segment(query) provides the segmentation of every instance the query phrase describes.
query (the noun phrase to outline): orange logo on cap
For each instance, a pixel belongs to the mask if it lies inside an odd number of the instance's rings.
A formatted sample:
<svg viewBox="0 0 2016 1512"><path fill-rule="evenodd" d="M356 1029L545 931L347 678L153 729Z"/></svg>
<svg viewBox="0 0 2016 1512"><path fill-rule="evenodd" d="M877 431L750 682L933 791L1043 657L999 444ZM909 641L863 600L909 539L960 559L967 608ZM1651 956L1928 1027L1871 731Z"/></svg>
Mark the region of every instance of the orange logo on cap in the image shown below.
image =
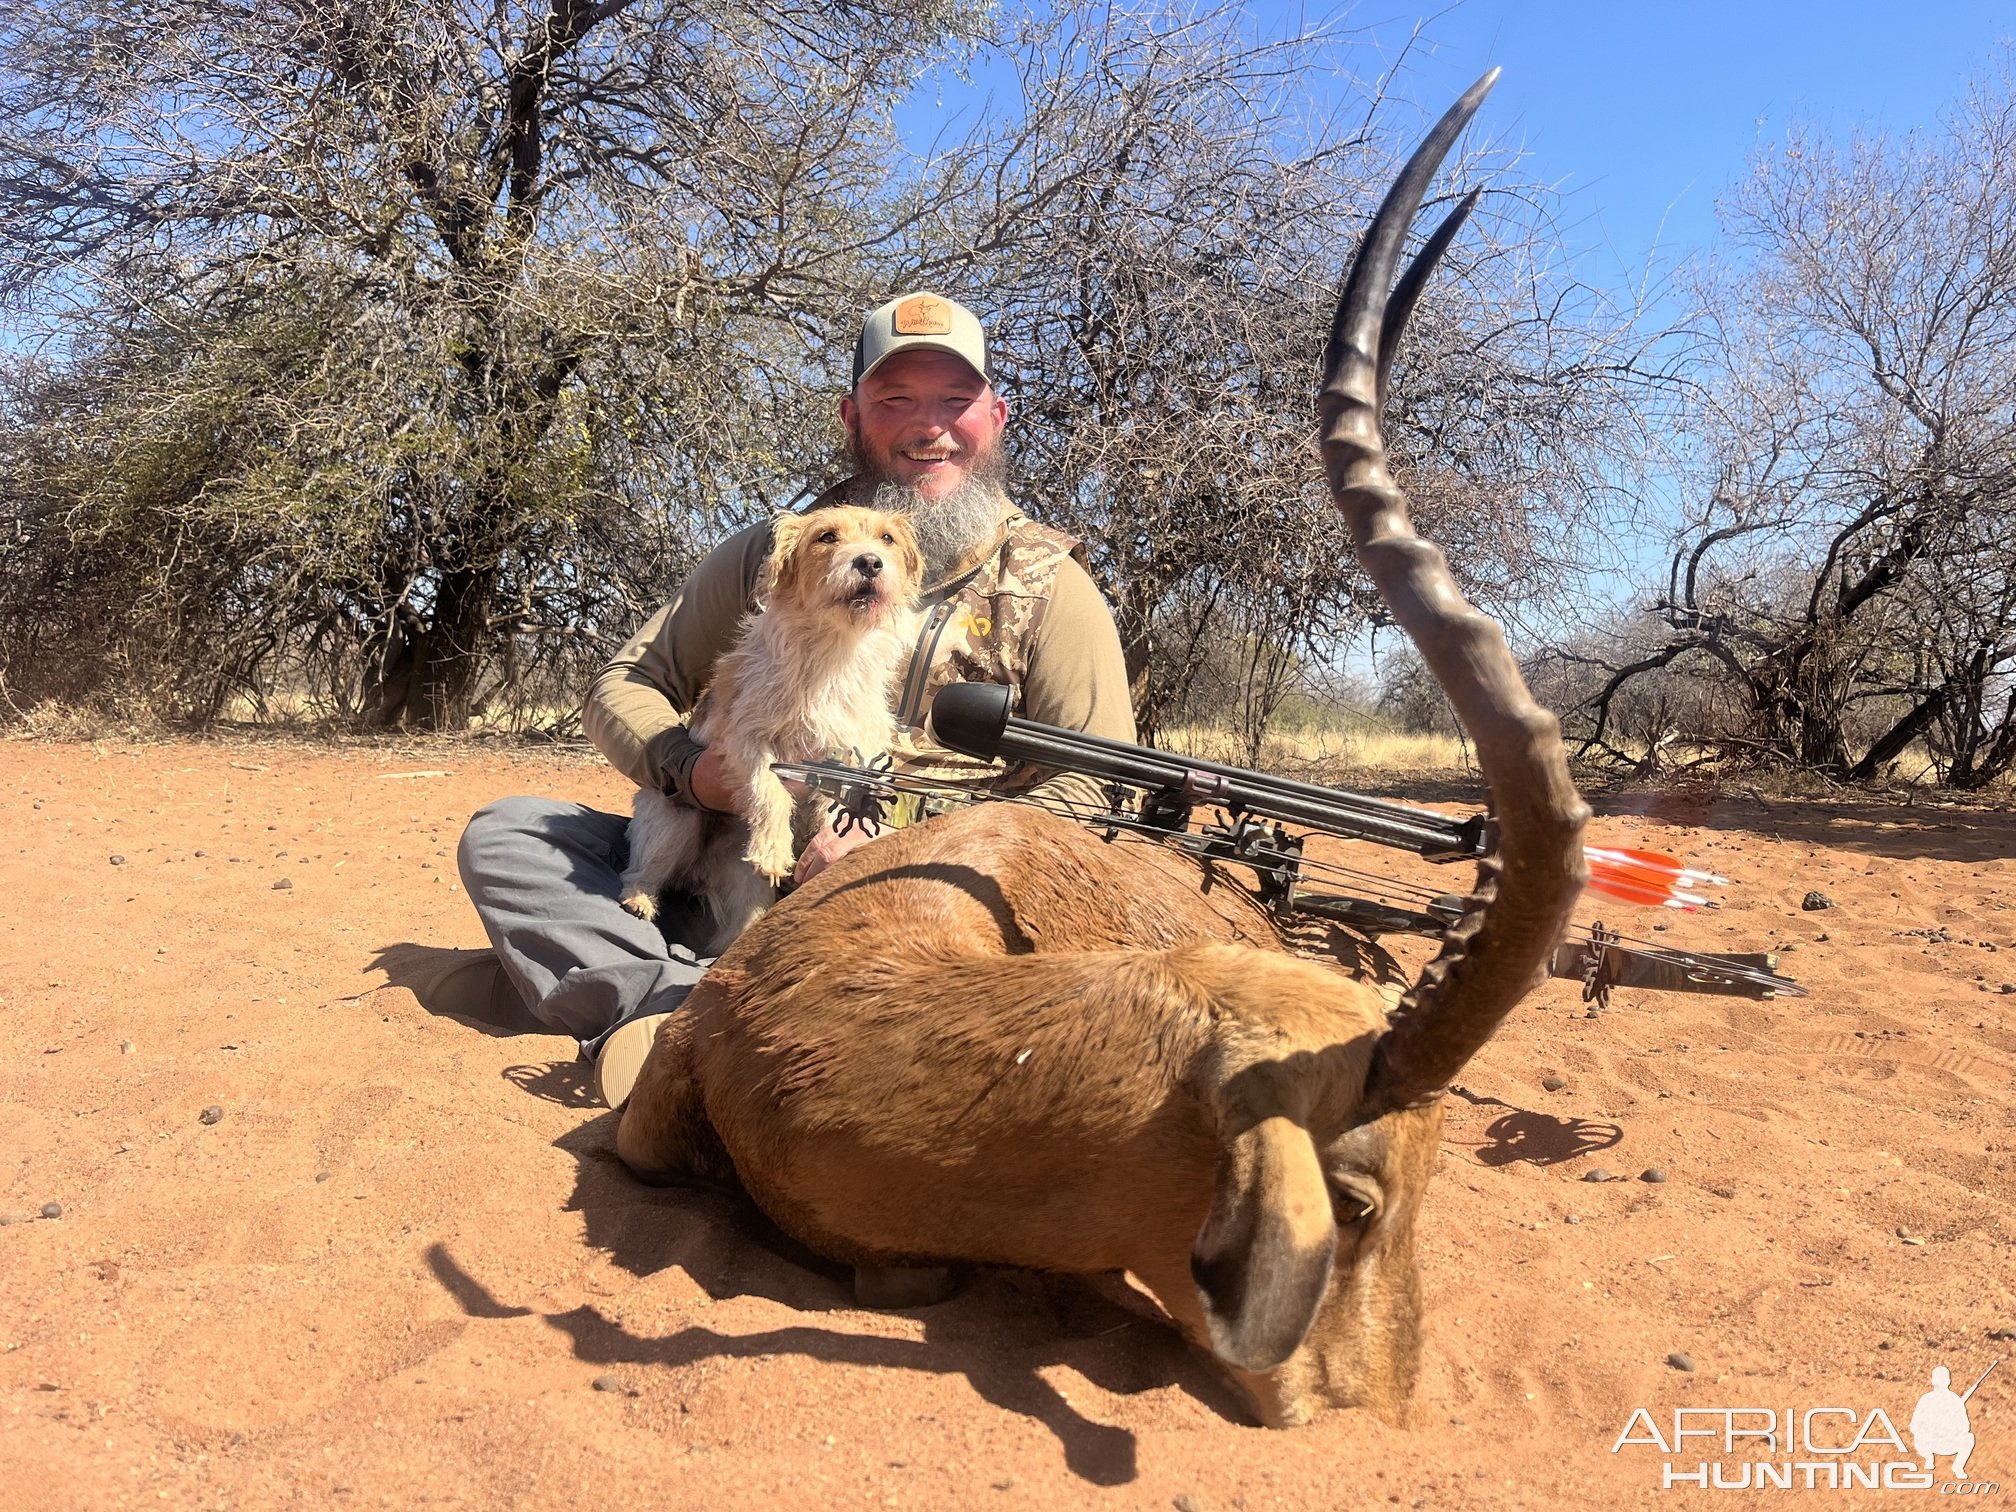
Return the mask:
<svg viewBox="0 0 2016 1512"><path fill-rule="evenodd" d="M952 330L951 307L948 301L933 295L921 294L905 300L896 307L893 319L894 332L898 335L929 334L939 335L950 334Z"/></svg>

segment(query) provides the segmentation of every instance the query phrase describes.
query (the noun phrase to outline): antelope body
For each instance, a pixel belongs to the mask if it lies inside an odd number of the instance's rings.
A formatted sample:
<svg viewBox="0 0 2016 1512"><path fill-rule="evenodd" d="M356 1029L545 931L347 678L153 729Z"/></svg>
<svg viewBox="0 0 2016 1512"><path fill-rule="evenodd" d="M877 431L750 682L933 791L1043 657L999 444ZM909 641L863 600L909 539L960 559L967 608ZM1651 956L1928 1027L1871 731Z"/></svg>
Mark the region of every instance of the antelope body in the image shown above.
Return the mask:
<svg viewBox="0 0 2016 1512"><path fill-rule="evenodd" d="M1475 743L1496 814L1498 849L1482 863L1470 908L1392 1015L1374 990L1333 967L1288 956L1264 915L1228 888L1201 889L1195 863L1169 851L1107 843L1073 823L1024 806L983 804L886 837L844 859L751 929L667 1022L623 1112L618 1152L640 1176L738 1182L778 1225L817 1251L864 1268L985 1262L1088 1274L1130 1271L1197 1344L1222 1361L1264 1422L1282 1427L1348 1404L1403 1415L1420 1353L1414 1222L1433 1164L1447 1083L1539 977L1581 886L1583 807L1569 779L1555 721L1530 700L1495 624L1463 602L1437 550L1413 535L1378 434L1388 364L1419 286L1475 199L1474 192L1438 230L1388 300L1401 239L1436 167L1496 75L1472 88L1416 152L1362 243L1337 310L1319 400L1326 470L1365 567L1445 688Z"/></svg>

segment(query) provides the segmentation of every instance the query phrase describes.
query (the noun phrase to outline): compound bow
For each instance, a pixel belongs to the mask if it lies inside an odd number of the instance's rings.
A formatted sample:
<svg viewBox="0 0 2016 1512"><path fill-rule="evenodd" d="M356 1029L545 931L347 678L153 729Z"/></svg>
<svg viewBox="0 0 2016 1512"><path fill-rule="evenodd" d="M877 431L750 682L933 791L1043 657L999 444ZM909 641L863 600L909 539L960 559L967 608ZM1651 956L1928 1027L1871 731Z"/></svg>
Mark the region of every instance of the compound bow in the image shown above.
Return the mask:
<svg viewBox="0 0 2016 1512"><path fill-rule="evenodd" d="M1328 921L1364 935L1409 934L1437 938L1464 913L1463 897L1313 856L1306 846L1311 833L1405 850L1438 864L1474 859L1490 848L1488 815L1462 818L1023 720L1009 713L1012 690L999 684L958 683L939 692L930 719L938 743L969 757L1081 774L1105 783L1103 806L1044 796L1039 805L1093 827L1109 841L1142 840L1183 850L1202 862L1208 883L1221 864L1250 870L1259 902L1283 923L1299 918ZM1777 972L1773 953L1713 954L1665 947L1609 929L1600 922L1573 928L1551 958L1552 976L1583 982L1585 1000L1606 1008L1611 990L1619 986L1764 999L1806 996L1806 988ZM837 827L889 825L900 813L913 819L973 802L1037 802L894 772L884 757L875 767L826 761L777 764L775 771L830 798ZM1627 902L1690 909L1715 905L1687 888L1724 880L1645 852L1590 849L1591 889Z"/></svg>

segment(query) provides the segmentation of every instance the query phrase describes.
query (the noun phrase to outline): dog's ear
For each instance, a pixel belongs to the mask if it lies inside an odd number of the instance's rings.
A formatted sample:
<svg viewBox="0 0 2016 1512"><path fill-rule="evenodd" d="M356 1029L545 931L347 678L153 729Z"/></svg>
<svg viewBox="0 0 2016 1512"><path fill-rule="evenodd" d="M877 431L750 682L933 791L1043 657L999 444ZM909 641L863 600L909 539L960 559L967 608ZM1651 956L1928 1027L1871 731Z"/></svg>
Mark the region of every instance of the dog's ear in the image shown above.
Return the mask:
<svg viewBox="0 0 2016 1512"><path fill-rule="evenodd" d="M790 597L795 590L798 558L797 549L807 530L807 516L788 514L780 516L772 522L770 549L760 576L761 595L766 601Z"/></svg>
<svg viewBox="0 0 2016 1512"><path fill-rule="evenodd" d="M892 516L891 530L896 539L898 551L904 566L906 580L914 590L924 587L924 558L910 521L904 515Z"/></svg>

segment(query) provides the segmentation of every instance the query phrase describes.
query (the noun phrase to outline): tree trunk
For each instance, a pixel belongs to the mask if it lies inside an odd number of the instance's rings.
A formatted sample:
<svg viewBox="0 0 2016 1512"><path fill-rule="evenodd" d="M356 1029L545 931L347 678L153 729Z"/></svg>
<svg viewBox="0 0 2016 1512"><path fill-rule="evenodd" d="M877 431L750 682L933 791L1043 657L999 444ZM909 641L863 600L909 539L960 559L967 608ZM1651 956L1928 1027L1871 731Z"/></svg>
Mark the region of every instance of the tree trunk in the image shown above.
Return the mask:
<svg viewBox="0 0 2016 1512"><path fill-rule="evenodd" d="M1162 710L1153 678L1151 625L1153 604L1138 578L1128 584L1120 614L1116 618L1120 634L1130 696L1136 723L1136 738L1142 744L1153 745L1160 730Z"/></svg>
<svg viewBox="0 0 2016 1512"><path fill-rule="evenodd" d="M408 722L414 727L431 731L458 731L465 728L474 713L473 696L488 650L488 625L496 576L496 568L450 570L441 577L433 622L418 651Z"/></svg>
<svg viewBox="0 0 2016 1512"><path fill-rule="evenodd" d="M475 712L473 694L490 650L487 628L496 579L495 568L444 572L437 587L432 622L407 621L395 626L389 636L375 636L369 645L360 693L363 723L372 728L438 731L461 731Z"/></svg>
<svg viewBox="0 0 2016 1512"><path fill-rule="evenodd" d="M1867 753L1848 772L1850 782L1866 782L1876 777L1881 768L1901 754L1907 746L1935 722L1950 700L1951 684L1940 688L1918 704L1872 745Z"/></svg>

